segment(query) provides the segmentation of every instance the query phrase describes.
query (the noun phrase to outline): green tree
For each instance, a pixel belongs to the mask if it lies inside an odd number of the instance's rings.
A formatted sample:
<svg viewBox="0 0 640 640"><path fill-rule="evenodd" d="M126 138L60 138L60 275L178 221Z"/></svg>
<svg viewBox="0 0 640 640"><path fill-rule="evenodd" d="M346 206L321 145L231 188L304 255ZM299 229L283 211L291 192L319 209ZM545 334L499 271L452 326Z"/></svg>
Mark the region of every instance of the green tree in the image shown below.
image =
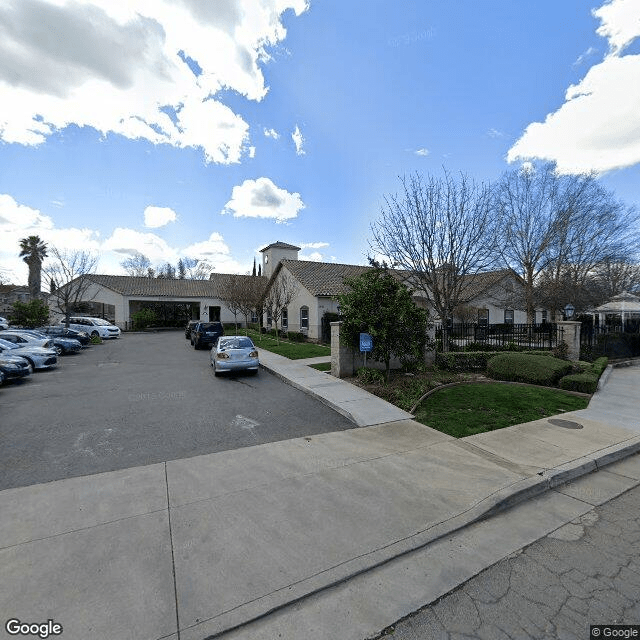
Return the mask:
<svg viewBox="0 0 640 640"><path fill-rule="evenodd" d="M23 303L18 301L13 304L13 311L11 315L12 322L19 326L30 328L34 328L46 324L49 318L49 308L47 304L39 298L35 298L29 302Z"/></svg>
<svg viewBox="0 0 640 640"><path fill-rule="evenodd" d="M427 331L430 325L428 312L416 306L409 288L391 274L387 266L372 262L372 268L357 277L345 280L345 284L351 288L348 293L338 296L343 322L341 334L346 343L355 347L358 343L360 332L367 332L373 337L373 347L372 358L385 363L385 378L389 381L390 361L394 355L404 362L416 361L422 359L427 342Z"/></svg>
<svg viewBox="0 0 640 640"><path fill-rule="evenodd" d="M28 285L31 298L34 299L39 298L41 294L41 283L42 263L47 254L47 245L36 235L32 235L20 240L20 246L21 250L19 255L28 266L29 268Z"/></svg>

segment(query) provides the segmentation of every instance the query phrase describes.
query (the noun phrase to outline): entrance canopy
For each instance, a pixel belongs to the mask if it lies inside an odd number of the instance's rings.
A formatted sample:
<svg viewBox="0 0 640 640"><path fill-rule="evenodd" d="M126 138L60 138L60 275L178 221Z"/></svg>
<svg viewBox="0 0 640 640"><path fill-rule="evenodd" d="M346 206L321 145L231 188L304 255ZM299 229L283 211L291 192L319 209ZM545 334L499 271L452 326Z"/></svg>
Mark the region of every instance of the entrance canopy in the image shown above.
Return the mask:
<svg viewBox="0 0 640 640"><path fill-rule="evenodd" d="M607 315L620 315L623 323L627 319L640 317L640 297L639 297L628 292L624 292L614 297L610 301L596 308L595 311L599 316L602 322Z"/></svg>

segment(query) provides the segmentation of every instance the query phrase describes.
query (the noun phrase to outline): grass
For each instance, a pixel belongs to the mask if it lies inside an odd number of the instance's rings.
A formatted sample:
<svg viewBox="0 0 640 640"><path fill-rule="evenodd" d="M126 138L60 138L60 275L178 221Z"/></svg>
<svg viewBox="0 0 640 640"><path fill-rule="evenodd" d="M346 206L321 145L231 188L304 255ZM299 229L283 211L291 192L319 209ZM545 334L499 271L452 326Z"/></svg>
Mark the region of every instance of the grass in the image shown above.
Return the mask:
<svg viewBox="0 0 640 640"><path fill-rule="evenodd" d="M329 362L327 363L322 363L307 365L309 366L320 371L330 371L331 369L331 363Z"/></svg>
<svg viewBox="0 0 640 640"><path fill-rule="evenodd" d="M331 351L329 347L312 343L300 343L287 341L281 338L278 344L275 338L250 330L249 329L248 334L259 349L264 349L294 360L322 356L331 356Z"/></svg>
<svg viewBox="0 0 640 640"><path fill-rule="evenodd" d="M416 410L416 420L430 427L458 438L494 430L555 415L560 413L586 408L589 399L568 394L560 390L491 383L483 384L468 384L447 388L437 392L425 399Z"/></svg>

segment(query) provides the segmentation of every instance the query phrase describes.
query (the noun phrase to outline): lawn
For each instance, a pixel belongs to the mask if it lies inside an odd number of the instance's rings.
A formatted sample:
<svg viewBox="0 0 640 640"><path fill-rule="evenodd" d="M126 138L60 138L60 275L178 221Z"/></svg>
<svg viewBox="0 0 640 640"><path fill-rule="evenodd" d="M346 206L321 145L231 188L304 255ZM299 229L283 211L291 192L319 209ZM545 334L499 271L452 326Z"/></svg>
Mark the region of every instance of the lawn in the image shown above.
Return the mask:
<svg viewBox="0 0 640 640"><path fill-rule="evenodd" d="M259 349L264 349L291 359L300 359L331 355L330 347L325 346L312 343L306 343L290 342L281 338L278 344L275 338L250 330L248 334Z"/></svg>
<svg viewBox="0 0 640 640"><path fill-rule="evenodd" d="M584 408L588 405L588 399L568 394L557 389L522 386L511 384L489 383L473 383L446 388L436 392L424 400L416 409L415 419L421 423L455 437L463 437L506 427Z"/></svg>

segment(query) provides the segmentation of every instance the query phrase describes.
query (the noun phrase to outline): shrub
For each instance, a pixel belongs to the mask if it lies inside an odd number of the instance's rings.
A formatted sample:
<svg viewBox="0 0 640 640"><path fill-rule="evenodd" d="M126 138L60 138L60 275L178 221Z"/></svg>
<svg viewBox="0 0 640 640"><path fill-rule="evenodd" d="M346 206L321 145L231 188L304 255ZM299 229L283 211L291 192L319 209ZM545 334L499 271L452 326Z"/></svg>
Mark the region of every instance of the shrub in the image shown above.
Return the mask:
<svg viewBox="0 0 640 640"><path fill-rule="evenodd" d="M572 372L572 366L570 362L551 357L539 355L531 355L520 353L503 353L495 356L488 361L487 372L492 378L500 380L521 382L546 386L554 386L562 377Z"/></svg>
<svg viewBox="0 0 640 640"><path fill-rule="evenodd" d="M452 371L464 371L487 370L487 365L489 360L497 355L498 352L476 351L470 352L456 352L436 353L435 362L436 366L442 369Z"/></svg>
<svg viewBox="0 0 640 640"><path fill-rule="evenodd" d="M131 316L134 326L136 330L142 330L148 327L156 324L158 320L157 315L154 310L147 308L143 308L135 313Z"/></svg>
<svg viewBox="0 0 640 640"><path fill-rule="evenodd" d="M553 350L553 354L556 358L564 360L568 360L568 350L569 348L567 342L562 341L556 345Z"/></svg>
<svg viewBox="0 0 640 640"><path fill-rule="evenodd" d="M608 364L608 358L604 357L600 357L595 360L592 365L592 369L593 373L600 377L606 368Z"/></svg>
<svg viewBox="0 0 640 640"><path fill-rule="evenodd" d="M288 339L293 342L305 342L306 340L306 336L304 333L291 331L289 332L288 333Z"/></svg>
<svg viewBox="0 0 640 640"><path fill-rule="evenodd" d="M590 371L582 373L568 375L563 377L560 381L559 385L562 389L574 391L591 394L597 390L599 376Z"/></svg>
<svg viewBox="0 0 640 640"><path fill-rule="evenodd" d="M99 335L95 335L90 337L90 344L94 344L92 345L98 344L102 344L102 340L100 336Z"/></svg>
<svg viewBox="0 0 640 640"><path fill-rule="evenodd" d="M357 370L357 376L360 381L365 384L383 383L385 378L383 373L379 370L368 367L362 367Z"/></svg>

